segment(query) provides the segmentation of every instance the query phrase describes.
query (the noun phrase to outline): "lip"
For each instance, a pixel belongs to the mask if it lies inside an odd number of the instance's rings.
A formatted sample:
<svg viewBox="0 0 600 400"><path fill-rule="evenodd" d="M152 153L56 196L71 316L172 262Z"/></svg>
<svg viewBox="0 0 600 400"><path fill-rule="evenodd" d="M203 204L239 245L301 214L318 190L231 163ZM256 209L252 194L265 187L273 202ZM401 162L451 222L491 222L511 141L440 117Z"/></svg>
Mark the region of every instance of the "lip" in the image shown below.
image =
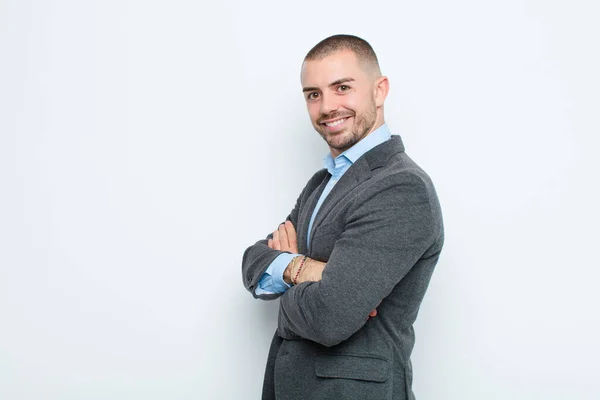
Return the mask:
<svg viewBox="0 0 600 400"><path fill-rule="evenodd" d="M320 124L325 125L327 123L335 122L336 121L341 119L345 119L351 117L351 116L347 115L349 116L343 116L334 118L327 120L321 121Z"/></svg>
<svg viewBox="0 0 600 400"><path fill-rule="evenodd" d="M324 121L320 123L322 127L330 133L333 133L338 132L345 128L346 125L348 121L353 116L347 116L343 117L340 117ZM339 120L343 120L343 122L338 125L334 126L327 126L326 123L334 122Z"/></svg>

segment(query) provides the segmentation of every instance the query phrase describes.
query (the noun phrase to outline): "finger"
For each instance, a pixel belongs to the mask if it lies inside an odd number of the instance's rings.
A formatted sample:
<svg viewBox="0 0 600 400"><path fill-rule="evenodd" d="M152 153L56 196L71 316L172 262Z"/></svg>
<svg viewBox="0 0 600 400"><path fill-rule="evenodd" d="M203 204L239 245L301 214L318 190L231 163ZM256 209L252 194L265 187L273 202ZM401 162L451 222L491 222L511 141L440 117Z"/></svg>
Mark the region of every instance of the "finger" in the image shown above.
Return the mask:
<svg viewBox="0 0 600 400"><path fill-rule="evenodd" d="M291 221L287 220L285 223L285 225L289 247L295 251L293 252L297 252L297 234L295 230L294 226Z"/></svg>
<svg viewBox="0 0 600 400"><path fill-rule="evenodd" d="M371 317L375 317L377 314L377 310L375 309L373 310L369 313L370 318Z"/></svg>
<svg viewBox="0 0 600 400"><path fill-rule="evenodd" d="M278 229L281 248L283 250L289 250L289 245L288 238L285 225L284 224L280 224Z"/></svg>
<svg viewBox="0 0 600 400"><path fill-rule="evenodd" d="M270 239L268 241L268 247L272 249L273 249L273 241L274 240Z"/></svg>
<svg viewBox="0 0 600 400"><path fill-rule="evenodd" d="M279 235L279 231L277 230L273 232L273 236L272 240L273 244L273 249L278 250L282 249L281 248L280 246Z"/></svg>

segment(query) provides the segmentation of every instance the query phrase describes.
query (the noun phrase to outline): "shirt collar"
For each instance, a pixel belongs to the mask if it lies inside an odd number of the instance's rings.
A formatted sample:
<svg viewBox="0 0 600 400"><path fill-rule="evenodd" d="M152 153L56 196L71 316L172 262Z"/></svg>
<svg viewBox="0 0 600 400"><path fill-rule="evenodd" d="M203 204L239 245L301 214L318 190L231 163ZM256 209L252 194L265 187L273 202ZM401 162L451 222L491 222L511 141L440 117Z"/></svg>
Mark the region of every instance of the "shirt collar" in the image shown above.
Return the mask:
<svg viewBox="0 0 600 400"><path fill-rule="evenodd" d="M335 171L341 169L347 165L351 165L364 154L373 148L391 138L391 134L385 122L384 124L369 134L350 148L339 155L334 160L330 153L327 154L323 162L324 166L332 175L336 175Z"/></svg>

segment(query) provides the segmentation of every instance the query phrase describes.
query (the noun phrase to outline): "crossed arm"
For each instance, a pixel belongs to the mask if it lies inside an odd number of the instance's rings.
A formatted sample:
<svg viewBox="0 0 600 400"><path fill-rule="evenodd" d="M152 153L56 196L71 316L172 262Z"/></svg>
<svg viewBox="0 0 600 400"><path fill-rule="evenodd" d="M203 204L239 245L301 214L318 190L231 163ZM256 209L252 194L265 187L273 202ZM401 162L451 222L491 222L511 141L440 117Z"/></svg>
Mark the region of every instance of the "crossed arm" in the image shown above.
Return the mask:
<svg viewBox="0 0 600 400"><path fill-rule="evenodd" d="M317 282L321 280L323 272L327 264L304 256L297 256L290 262L284 272L283 278L286 283L296 285L305 282ZM268 239L268 247L275 250L287 251L294 254L298 254L297 237L295 228L291 221L288 220L284 223L280 224L278 228L272 233L272 239ZM369 314L368 319L377 316L377 309L373 309Z"/></svg>
<svg viewBox="0 0 600 400"><path fill-rule="evenodd" d="M362 191L346 213L346 224L329 257L326 264L307 258L301 272L297 258L288 264L284 279L291 283L292 276L298 282L283 293L257 295L254 291L264 270L279 254L297 252L296 226L300 201L305 193L306 187L288 218L289 222L279 226L275 232L246 250L242 262L242 273L245 286L253 295L267 300L279 297L280 303L277 334L287 340L304 338L328 346L333 346L345 340L364 326L365 321L403 278L421 257L430 257L437 248L432 244L441 242L443 235L439 206L433 189L426 177L411 170L392 173L374 182L368 191Z"/></svg>

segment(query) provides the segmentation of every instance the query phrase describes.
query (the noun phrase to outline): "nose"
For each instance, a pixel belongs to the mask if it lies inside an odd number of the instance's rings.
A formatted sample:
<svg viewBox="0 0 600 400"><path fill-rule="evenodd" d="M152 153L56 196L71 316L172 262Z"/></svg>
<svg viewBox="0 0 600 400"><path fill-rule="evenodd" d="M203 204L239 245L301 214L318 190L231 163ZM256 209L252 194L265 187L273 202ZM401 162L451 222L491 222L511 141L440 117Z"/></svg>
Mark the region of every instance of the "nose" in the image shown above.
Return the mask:
<svg viewBox="0 0 600 400"><path fill-rule="evenodd" d="M334 95L330 95L324 93L321 98L320 111L322 115L327 115L332 113L333 112L338 110L339 106L339 104L337 100Z"/></svg>

